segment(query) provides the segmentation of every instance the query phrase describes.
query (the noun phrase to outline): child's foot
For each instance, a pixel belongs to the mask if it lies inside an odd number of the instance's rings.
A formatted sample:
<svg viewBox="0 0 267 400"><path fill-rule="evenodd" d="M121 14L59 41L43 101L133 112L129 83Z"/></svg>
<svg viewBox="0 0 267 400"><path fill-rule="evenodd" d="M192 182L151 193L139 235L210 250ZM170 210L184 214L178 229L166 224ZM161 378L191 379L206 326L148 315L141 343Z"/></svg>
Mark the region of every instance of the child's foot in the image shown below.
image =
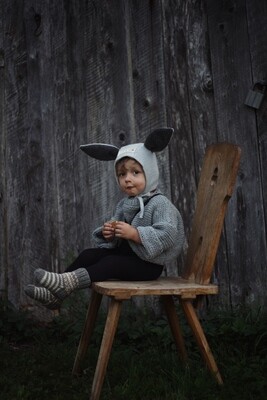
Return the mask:
<svg viewBox="0 0 267 400"><path fill-rule="evenodd" d="M42 287L37 287L33 285L28 285L25 289L25 293L31 298L39 302L44 306L47 308L52 310L59 309L61 304L61 300L57 298L48 290Z"/></svg>
<svg viewBox="0 0 267 400"><path fill-rule="evenodd" d="M46 271L42 269L35 270L34 275L35 279L39 286L42 286L49 290L53 295L62 301L68 296L76 289L86 288L90 286L91 282L89 275L86 269L81 268L74 271L60 274Z"/></svg>

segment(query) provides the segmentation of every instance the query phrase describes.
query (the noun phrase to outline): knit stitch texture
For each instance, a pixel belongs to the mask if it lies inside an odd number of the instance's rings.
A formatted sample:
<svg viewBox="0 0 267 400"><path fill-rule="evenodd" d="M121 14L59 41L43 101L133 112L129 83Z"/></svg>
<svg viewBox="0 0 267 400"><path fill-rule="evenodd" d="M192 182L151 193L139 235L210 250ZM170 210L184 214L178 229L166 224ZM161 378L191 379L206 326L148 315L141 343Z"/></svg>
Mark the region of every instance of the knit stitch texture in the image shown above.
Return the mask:
<svg viewBox="0 0 267 400"><path fill-rule="evenodd" d="M157 190L146 205L143 218L140 218L140 209L138 198L124 198L118 204L114 215L110 220L118 220L125 221L137 228L141 241L141 245L129 240L128 242L133 251L142 259L157 264L163 265L176 258L180 253L182 249L184 241L184 227L181 215L175 206L171 203L169 199L163 195L156 195L161 192ZM98 227L93 233L93 238L98 247L113 248L119 245L120 240L116 238L112 242L107 242L102 235L102 227Z"/></svg>

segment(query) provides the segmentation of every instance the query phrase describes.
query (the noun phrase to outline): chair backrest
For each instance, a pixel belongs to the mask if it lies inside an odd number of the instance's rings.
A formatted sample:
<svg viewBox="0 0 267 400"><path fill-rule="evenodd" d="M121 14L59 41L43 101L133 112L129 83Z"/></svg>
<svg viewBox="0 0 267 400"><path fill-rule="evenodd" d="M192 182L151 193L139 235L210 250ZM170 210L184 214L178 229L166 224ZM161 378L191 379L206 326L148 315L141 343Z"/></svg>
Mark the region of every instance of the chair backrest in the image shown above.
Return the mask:
<svg viewBox="0 0 267 400"><path fill-rule="evenodd" d="M184 271L182 275L185 278L201 284L206 284L210 282L212 272L221 234L226 210L228 202L232 194L236 179L240 160L241 151L238 146L228 143L220 143L208 146L207 148L204 159L199 182L197 195L196 208L191 231Z"/></svg>

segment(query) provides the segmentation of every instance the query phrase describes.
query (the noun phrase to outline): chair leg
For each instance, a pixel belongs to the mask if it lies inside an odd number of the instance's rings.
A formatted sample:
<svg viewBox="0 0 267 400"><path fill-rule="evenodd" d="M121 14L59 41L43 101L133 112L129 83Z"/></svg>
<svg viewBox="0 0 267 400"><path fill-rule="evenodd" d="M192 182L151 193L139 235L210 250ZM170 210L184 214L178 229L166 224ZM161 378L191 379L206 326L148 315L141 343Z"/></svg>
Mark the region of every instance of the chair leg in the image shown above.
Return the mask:
<svg viewBox="0 0 267 400"><path fill-rule="evenodd" d="M76 355L72 372L73 375L81 375L81 365L84 358L86 354L93 331L95 324L96 319L101 302L102 298L102 295L92 290L90 303L88 309L86 318L82 334L80 340Z"/></svg>
<svg viewBox="0 0 267 400"><path fill-rule="evenodd" d="M98 400L100 396L105 375L109 359L114 338L116 332L121 310L122 301L118 301L112 298L109 307L106 323L101 345L94 377L91 394L90 400Z"/></svg>
<svg viewBox="0 0 267 400"><path fill-rule="evenodd" d="M223 381L212 353L207 341L203 330L191 301L189 300L184 300L180 299L181 305L186 317L195 337L203 357L209 369L215 377L219 385L223 385Z"/></svg>
<svg viewBox="0 0 267 400"><path fill-rule="evenodd" d="M161 296L162 298L166 313L171 330L178 350L182 360L186 362L188 358L182 333L179 321L172 296Z"/></svg>

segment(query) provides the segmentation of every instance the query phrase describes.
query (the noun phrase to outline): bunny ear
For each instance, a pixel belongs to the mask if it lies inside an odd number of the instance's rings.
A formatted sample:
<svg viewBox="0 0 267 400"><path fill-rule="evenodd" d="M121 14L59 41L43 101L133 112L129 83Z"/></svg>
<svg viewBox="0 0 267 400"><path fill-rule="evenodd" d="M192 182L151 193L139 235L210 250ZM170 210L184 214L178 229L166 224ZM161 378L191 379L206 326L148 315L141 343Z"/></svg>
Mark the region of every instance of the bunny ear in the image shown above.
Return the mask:
<svg viewBox="0 0 267 400"><path fill-rule="evenodd" d="M106 144L96 143L98 144L91 144L81 145L80 148L83 151L88 155L93 158L104 161L115 160L119 150L119 148L115 146Z"/></svg>
<svg viewBox="0 0 267 400"><path fill-rule="evenodd" d="M149 134L144 143L145 147L152 152L158 152L163 150L168 144L175 129L171 128L161 128L156 130L155 130Z"/></svg>

